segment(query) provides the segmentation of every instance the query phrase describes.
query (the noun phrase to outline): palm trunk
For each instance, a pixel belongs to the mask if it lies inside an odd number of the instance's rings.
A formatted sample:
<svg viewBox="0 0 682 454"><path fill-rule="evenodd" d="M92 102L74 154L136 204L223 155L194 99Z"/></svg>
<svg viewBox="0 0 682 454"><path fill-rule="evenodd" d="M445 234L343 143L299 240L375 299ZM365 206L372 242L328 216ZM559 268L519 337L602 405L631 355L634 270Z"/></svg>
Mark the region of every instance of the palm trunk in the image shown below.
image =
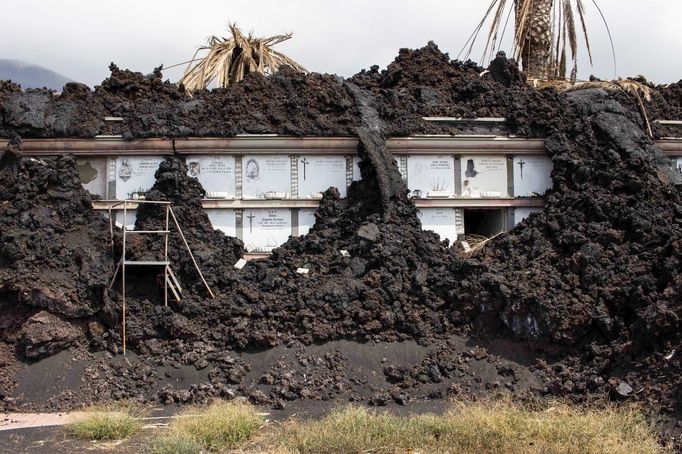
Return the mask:
<svg viewBox="0 0 682 454"><path fill-rule="evenodd" d="M530 79L544 79L548 77L552 50L552 12L553 0L515 0L516 4L516 23L517 31L522 26L521 22L520 12L522 4L527 2L531 2L530 11L525 21L525 32L521 39L521 61L523 69Z"/></svg>

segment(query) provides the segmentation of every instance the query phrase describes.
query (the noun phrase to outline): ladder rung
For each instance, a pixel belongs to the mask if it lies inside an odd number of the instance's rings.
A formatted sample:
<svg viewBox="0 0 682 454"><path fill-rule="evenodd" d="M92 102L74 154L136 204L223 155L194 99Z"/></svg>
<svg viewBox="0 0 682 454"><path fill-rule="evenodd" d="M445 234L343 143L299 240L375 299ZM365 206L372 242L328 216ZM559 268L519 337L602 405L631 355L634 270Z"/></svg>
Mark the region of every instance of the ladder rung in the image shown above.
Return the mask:
<svg viewBox="0 0 682 454"><path fill-rule="evenodd" d="M180 301L181 299L175 287L171 280L171 279L166 278L166 283L173 294L177 301Z"/></svg>
<svg viewBox="0 0 682 454"><path fill-rule="evenodd" d="M165 266L170 265L170 261L133 261L125 260L127 261L123 261L124 265L150 266Z"/></svg>
<svg viewBox="0 0 682 454"><path fill-rule="evenodd" d="M126 234L166 234L171 232L168 230L153 230L149 231L143 230L125 230Z"/></svg>
<svg viewBox="0 0 682 454"><path fill-rule="evenodd" d="M168 275L171 279L174 285L177 289L181 296L182 294L182 289L180 284L171 267L169 266L167 270L168 270Z"/></svg>

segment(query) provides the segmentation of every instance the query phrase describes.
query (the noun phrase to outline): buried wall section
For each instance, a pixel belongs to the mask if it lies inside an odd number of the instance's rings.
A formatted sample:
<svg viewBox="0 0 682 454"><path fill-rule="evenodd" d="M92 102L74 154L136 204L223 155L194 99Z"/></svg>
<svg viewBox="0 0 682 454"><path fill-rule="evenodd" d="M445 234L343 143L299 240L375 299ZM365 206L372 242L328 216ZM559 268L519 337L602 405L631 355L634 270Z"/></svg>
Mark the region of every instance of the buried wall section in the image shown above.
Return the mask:
<svg viewBox="0 0 682 454"><path fill-rule="evenodd" d="M343 198L352 182L360 178L356 148L358 140L350 138L332 138L244 137L232 139L230 145L218 144L214 147L215 139L190 139L176 151L186 162L190 176L198 178L206 191L204 207L215 228L245 241L248 250L267 253L291 236L304 235L312 228L320 194L330 186L338 187ZM551 187L552 162L544 153L543 141L505 138L462 138L454 137L389 139L388 147L419 210L423 228L435 232L452 243L469 234L488 236L510 229L533 213L543 209L544 202L541 196ZM107 200L133 199L153 185L155 172L161 160L174 152L171 146L154 149L147 144L140 145L113 141L106 147L93 145L89 150L87 141L75 152L84 187L99 198L94 207L107 211ZM682 165L679 151L669 150L673 166ZM135 212L131 210L125 223L129 227L134 226ZM117 225L122 225L122 213L115 213ZM42 149L58 150L58 142ZM39 148L38 141L26 141L35 148ZM252 225L257 216L259 221L255 232ZM32 154L29 144L25 154Z"/></svg>

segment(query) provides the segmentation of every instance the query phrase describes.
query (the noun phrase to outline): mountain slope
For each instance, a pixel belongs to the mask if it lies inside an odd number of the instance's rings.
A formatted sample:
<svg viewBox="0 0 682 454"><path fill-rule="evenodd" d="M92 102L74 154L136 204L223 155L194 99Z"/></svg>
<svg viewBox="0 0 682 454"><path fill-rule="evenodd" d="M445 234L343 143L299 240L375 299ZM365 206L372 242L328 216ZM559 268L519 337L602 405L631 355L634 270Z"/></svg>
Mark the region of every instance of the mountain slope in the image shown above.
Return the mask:
<svg viewBox="0 0 682 454"><path fill-rule="evenodd" d="M0 80L11 80L16 83L20 84L22 88L46 88L61 91L65 83L72 81L72 79L60 74L45 67L28 63L18 60L4 59L0 59Z"/></svg>

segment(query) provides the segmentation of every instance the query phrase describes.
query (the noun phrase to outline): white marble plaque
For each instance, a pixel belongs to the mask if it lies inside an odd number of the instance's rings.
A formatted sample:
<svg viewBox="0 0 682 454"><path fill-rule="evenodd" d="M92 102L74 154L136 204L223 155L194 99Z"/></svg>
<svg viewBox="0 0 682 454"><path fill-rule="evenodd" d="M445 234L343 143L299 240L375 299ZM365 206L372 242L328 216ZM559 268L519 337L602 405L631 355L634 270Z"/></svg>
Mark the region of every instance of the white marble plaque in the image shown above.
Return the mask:
<svg viewBox="0 0 682 454"><path fill-rule="evenodd" d="M130 230L134 230L136 219L136 210L126 210L127 215L126 218L127 220L126 225L126 229ZM123 224L124 210L118 210L113 211L114 221L115 227L122 228ZM108 211L103 211L102 213L105 218L109 219Z"/></svg>
<svg viewBox="0 0 682 454"><path fill-rule="evenodd" d="M479 198L491 198L508 197L507 166L507 162L505 157L493 156L463 156L461 162L462 197Z"/></svg>
<svg viewBox="0 0 682 454"><path fill-rule="evenodd" d="M514 224L516 225L518 224L530 216L531 214L541 212L542 208L520 207L514 209Z"/></svg>
<svg viewBox="0 0 682 454"><path fill-rule="evenodd" d="M207 193L207 198L225 198L234 197L235 193L235 160L233 155L198 155L187 157L186 161L188 169L188 176L197 178Z"/></svg>
<svg viewBox="0 0 682 454"><path fill-rule="evenodd" d="M455 178L454 171L454 157L445 155L440 156L432 155L409 156L407 162L407 170L408 188L412 191L419 190L422 198L427 198L429 193L438 193L442 195L447 194L454 195Z"/></svg>
<svg viewBox="0 0 682 454"><path fill-rule="evenodd" d="M346 160L344 156L310 156L304 155L298 157L298 193L300 199L314 198L314 193L321 193L332 187L336 187L339 191L341 197L345 198L347 193L346 180Z"/></svg>
<svg viewBox="0 0 682 454"><path fill-rule="evenodd" d="M314 225L316 220L315 215L316 209L300 209L298 219L298 232L300 236L307 234Z"/></svg>
<svg viewBox="0 0 682 454"><path fill-rule="evenodd" d="M243 188L243 199L264 199L267 192L283 193L288 199L291 188L291 167L289 155L247 155L242 158Z"/></svg>
<svg viewBox="0 0 682 454"><path fill-rule="evenodd" d="M551 173L553 168L553 164L550 158L546 156L531 156L514 156L513 160L514 170L514 195L518 197L528 197L542 195L552 187Z"/></svg>
<svg viewBox="0 0 682 454"><path fill-rule="evenodd" d="M91 194L106 198L107 179L107 158L77 158L77 166L83 187L91 193Z"/></svg>
<svg viewBox="0 0 682 454"><path fill-rule="evenodd" d="M236 218L234 210L230 209L207 209L206 211L213 228L221 231L228 236L236 237Z"/></svg>
<svg viewBox="0 0 682 454"><path fill-rule="evenodd" d="M682 157L678 157L676 161L676 167L678 171L682 172Z"/></svg>
<svg viewBox="0 0 682 454"><path fill-rule="evenodd" d="M163 157L153 156L126 156L117 158L116 163L116 200L133 199L133 194L146 191L154 185L155 181L154 175L160 164L164 159Z"/></svg>
<svg viewBox="0 0 682 454"><path fill-rule="evenodd" d="M420 210L419 217L422 225L422 229L435 232L440 236L441 240L448 239L451 243L457 238L455 213L455 209L451 208L422 208Z"/></svg>
<svg viewBox="0 0 682 454"><path fill-rule="evenodd" d="M353 159L353 181L359 181L363 178L362 177L360 169L359 164L361 160L358 156L354 156ZM400 170L400 159L398 156L394 156L394 159L399 170ZM401 175L404 179L406 177L404 176L401 171Z"/></svg>
<svg viewBox="0 0 682 454"><path fill-rule="evenodd" d="M268 252L286 242L291 234L291 213L289 209L280 208L276 209L245 209L243 216L243 240L245 244L245 248L250 252Z"/></svg>

